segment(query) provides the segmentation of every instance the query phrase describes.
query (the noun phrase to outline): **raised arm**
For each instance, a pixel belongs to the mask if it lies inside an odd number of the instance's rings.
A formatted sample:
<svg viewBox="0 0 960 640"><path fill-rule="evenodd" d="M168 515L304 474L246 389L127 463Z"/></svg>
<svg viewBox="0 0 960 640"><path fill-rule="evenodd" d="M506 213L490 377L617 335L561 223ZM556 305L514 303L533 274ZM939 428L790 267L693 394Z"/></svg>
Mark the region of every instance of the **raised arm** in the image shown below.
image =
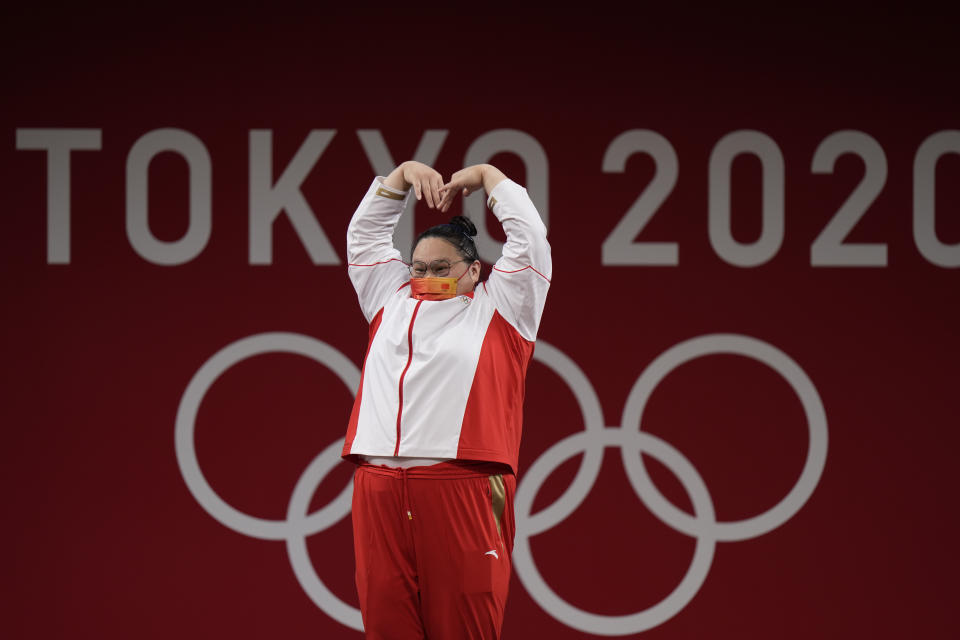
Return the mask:
<svg viewBox="0 0 960 640"><path fill-rule="evenodd" d="M409 279L409 273L400 252L393 244L393 232L411 193L419 199L426 197L428 205L433 209L440 201L439 191L442 186L442 178L438 172L421 163L410 161L401 164L385 178L378 177L374 180L350 221L347 233L348 272L357 294L361 308L368 322L372 320L393 293Z"/></svg>
<svg viewBox="0 0 960 640"><path fill-rule="evenodd" d="M451 181L442 188L441 211L446 211L455 197L461 193L466 196L482 187L487 194L489 206L504 228L507 238L502 255L494 266L486 287L502 316L527 340L535 340L552 275L551 249L546 236L546 228L524 188L511 180L492 165L485 164L468 167L452 175Z"/></svg>

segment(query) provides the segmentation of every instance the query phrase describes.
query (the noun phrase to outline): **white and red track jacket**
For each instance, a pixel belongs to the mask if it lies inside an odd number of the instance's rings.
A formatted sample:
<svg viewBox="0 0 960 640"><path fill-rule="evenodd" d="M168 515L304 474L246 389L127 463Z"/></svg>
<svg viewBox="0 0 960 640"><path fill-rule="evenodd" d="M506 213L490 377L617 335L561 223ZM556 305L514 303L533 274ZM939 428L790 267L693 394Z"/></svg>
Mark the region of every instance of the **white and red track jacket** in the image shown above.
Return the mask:
<svg viewBox="0 0 960 640"><path fill-rule="evenodd" d="M524 188L508 179L497 184L487 202L505 229L507 240L489 278L470 294L439 301L418 300L410 296L409 270L392 242L393 231L411 193L390 189L377 177L356 211L347 230L349 274L369 326L369 341L361 380L346 435L343 457L355 460L357 456L398 456L465 459L506 463L516 472L521 434L525 378L552 275L551 253L544 224Z"/></svg>

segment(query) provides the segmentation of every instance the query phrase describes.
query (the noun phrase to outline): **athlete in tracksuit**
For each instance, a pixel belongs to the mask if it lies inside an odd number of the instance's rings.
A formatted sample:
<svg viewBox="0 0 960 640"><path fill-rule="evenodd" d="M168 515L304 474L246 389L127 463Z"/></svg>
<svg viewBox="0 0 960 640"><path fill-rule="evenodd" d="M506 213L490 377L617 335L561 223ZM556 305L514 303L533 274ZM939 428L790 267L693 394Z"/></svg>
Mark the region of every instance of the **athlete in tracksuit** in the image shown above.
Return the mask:
<svg viewBox="0 0 960 640"><path fill-rule="evenodd" d="M445 186L438 172L420 163L406 162L385 178L374 179L348 227L349 274L369 325L369 340L361 381L347 431L343 456L357 463L353 502L356 580L367 638L412 639L499 638L508 586L514 532L513 501L522 422L524 382L551 277L552 264L546 229L525 190L488 164L459 170ZM508 240L487 281L479 283L480 265L472 238L477 229L462 217L430 229L419 237L408 266L392 243L392 233L410 196L424 197L430 207L446 211L456 196L482 188L488 193L488 205L503 226Z"/></svg>

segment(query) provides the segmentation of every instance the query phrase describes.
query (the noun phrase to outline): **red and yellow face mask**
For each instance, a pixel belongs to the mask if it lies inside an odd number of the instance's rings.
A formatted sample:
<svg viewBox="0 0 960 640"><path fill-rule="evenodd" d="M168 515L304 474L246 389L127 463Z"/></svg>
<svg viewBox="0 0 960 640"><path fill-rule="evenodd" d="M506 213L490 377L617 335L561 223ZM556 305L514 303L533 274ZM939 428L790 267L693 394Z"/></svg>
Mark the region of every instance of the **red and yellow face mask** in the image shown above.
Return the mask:
<svg viewBox="0 0 960 640"><path fill-rule="evenodd" d="M410 282L411 288L411 296L417 299L426 300L444 300L457 296L458 283L460 278L446 277L423 277L421 278L411 278Z"/></svg>

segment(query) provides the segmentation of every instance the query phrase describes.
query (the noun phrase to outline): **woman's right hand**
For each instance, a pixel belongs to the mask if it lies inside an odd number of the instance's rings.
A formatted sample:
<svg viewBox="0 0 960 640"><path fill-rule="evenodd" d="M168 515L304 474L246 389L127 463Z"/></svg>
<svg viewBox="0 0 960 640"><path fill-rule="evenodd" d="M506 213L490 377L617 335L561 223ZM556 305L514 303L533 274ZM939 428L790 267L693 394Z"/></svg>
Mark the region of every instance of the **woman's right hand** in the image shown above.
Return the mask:
<svg viewBox="0 0 960 640"><path fill-rule="evenodd" d="M412 185L417 200L422 200L425 195L427 203L430 208L435 208L439 206L441 201L440 189L443 185L443 179L440 173L427 165L416 161L406 161L401 164L389 175L385 181L386 186L400 190L407 191Z"/></svg>

